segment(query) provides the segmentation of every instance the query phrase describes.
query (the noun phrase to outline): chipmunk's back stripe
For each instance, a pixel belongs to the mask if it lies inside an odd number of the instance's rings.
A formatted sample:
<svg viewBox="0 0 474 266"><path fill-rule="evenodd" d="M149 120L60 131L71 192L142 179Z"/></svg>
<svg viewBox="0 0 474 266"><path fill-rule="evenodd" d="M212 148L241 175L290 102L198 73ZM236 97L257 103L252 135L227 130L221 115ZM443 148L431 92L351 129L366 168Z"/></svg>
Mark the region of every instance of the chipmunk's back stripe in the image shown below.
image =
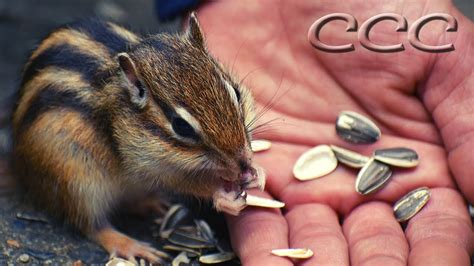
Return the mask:
<svg viewBox="0 0 474 266"><path fill-rule="evenodd" d="M105 64L109 64L111 56L108 50L104 45L93 40L85 33L75 30L66 28L62 28L50 34L47 38L42 41L38 47L32 54L30 58L30 61L34 59L44 51L51 47L63 45L68 45L72 46L76 50L81 52L81 53L90 55L99 59Z"/></svg>
<svg viewBox="0 0 474 266"><path fill-rule="evenodd" d="M96 80L105 80L108 74L100 71L99 72L100 63L96 58L90 55L84 54L68 45L60 45L58 46L51 47L45 50L30 62L29 66L25 70L23 74L22 86L36 75L41 70L47 67L53 66L81 73L84 79L94 85Z"/></svg>
<svg viewBox="0 0 474 266"><path fill-rule="evenodd" d="M35 76L22 87L22 97L18 100L16 111L13 118L13 123L16 127L26 111L29 107L29 103L45 88L49 86L55 85L64 89L79 91L81 97L87 98L87 94L91 94L90 84L83 80L81 73L66 70L61 68L53 67L48 67Z"/></svg>
<svg viewBox="0 0 474 266"><path fill-rule="evenodd" d="M119 34L106 23L97 19L92 19L88 20L82 21L68 25L68 27L84 32L96 41L101 43L107 47L112 54L116 54L120 52L125 52L131 44L130 40L126 37Z"/></svg>
<svg viewBox="0 0 474 266"><path fill-rule="evenodd" d="M24 131L41 115L46 112L54 109L63 108L73 110L81 114L83 117L88 118L94 114L94 108L83 101L78 95L77 91L67 90L61 90L55 86L50 85L41 90L31 102L29 107L19 124L20 131Z"/></svg>

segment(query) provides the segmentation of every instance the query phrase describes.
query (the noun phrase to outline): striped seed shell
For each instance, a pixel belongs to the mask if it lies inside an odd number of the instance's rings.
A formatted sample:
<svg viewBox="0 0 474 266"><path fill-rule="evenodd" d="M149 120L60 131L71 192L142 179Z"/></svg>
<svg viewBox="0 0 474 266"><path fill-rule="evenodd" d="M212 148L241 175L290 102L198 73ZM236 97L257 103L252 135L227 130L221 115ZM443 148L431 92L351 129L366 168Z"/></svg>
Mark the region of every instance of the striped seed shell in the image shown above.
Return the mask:
<svg viewBox="0 0 474 266"><path fill-rule="evenodd" d="M170 245L166 244L168 245L163 245L163 249L165 250L176 251L183 252L183 251L188 253L188 257L190 253L200 257L201 253L199 250L195 249L193 249L181 246L174 245Z"/></svg>
<svg viewBox="0 0 474 266"><path fill-rule="evenodd" d="M175 231L169 236L168 241L176 245L178 245L194 249L205 248L211 248L215 247L214 243L209 242L205 239L195 235L187 234L186 234L182 232L177 232Z"/></svg>
<svg viewBox="0 0 474 266"><path fill-rule="evenodd" d="M370 158L368 157L353 151L334 145L330 145L330 146L339 162L344 164L350 167L357 168L361 168L368 162Z"/></svg>
<svg viewBox="0 0 474 266"><path fill-rule="evenodd" d="M251 148L253 152L259 152L264 151L270 149L272 144L270 141L266 140L252 140L251 143Z"/></svg>
<svg viewBox="0 0 474 266"><path fill-rule="evenodd" d="M407 148L399 147L397 148L378 149L374 153L374 158L377 160L392 166L407 168L414 167L418 165L419 161L418 154L414 150Z"/></svg>
<svg viewBox="0 0 474 266"><path fill-rule="evenodd" d="M235 254L232 252L223 252L221 253L217 253L205 255L199 257L199 262L206 264L214 264L226 262L232 260L234 257L235 259Z"/></svg>
<svg viewBox="0 0 474 266"><path fill-rule="evenodd" d="M314 254L312 250L307 248L296 248L294 249L275 249L270 252L276 256L293 258L300 259L306 259L312 257Z"/></svg>
<svg viewBox="0 0 474 266"><path fill-rule="evenodd" d="M392 173L391 169L387 165L377 161L372 157L359 172L356 181L355 188L357 192L363 195L367 195L367 194L375 192L383 187L387 182L390 178Z"/></svg>
<svg viewBox="0 0 474 266"><path fill-rule="evenodd" d="M208 241L211 242L215 241L214 234L214 233L209 225L206 221L197 219L193 221L195 222L197 228L200 235L201 236Z"/></svg>
<svg viewBox="0 0 474 266"><path fill-rule="evenodd" d="M344 111L340 113L336 122L336 131L339 136L343 139L349 142L354 143L368 144L373 143L379 139L381 135L381 131L376 124L366 117L358 113L351 111Z"/></svg>
<svg viewBox="0 0 474 266"><path fill-rule="evenodd" d="M293 168L293 173L296 179L303 181L308 180L314 179L328 174L335 170L337 166L337 160L335 155L331 148L327 145L319 145L307 151L300 156L296 162Z"/></svg>
<svg viewBox="0 0 474 266"><path fill-rule="evenodd" d="M109 266L135 266L135 264L133 262L120 258L115 257L111 259L104 265Z"/></svg>
<svg viewBox="0 0 474 266"><path fill-rule="evenodd" d="M189 213L189 210L182 205L178 204L171 206L170 208L163 219L162 224L161 222L159 233L160 231L160 237L164 238L165 239L169 237L172 232L176 229L176 226L180 224Z"/></svg>
<svg viewBox="0 0 474 266"><path fill-rule="evenodd" d="M281 208L285 206L285 203L275 200L264 198L252 195L247 194L246 199L246 203L248 206L252 206L270 208Z"/></svg>
<svg viewBox="0 0 474 266"><path fill-rule="evenodd" d="M423 208L430 198L430 190L426 187L422 187L412 191L408 193L395 203L394 207L394 211L396 219L400 222L406 221L413 217L417 213Z"/></svg>
<svg viewBox="0 0 474 266"><path fill-rule="evenodd" d="M190 263L190 259L188 258L187 253L183 251L184 252L179 253L179 255L173 259L172 264L170 265L175 266L179 266L183 263L187 265L188 264Z"/></svg>

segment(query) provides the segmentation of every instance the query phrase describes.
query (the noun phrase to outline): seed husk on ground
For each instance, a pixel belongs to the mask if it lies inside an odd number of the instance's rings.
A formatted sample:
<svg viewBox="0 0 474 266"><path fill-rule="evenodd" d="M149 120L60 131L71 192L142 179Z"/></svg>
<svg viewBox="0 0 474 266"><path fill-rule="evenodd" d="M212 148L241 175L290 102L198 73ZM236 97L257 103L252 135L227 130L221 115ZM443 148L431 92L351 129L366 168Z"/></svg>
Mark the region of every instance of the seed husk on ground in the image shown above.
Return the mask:
<svg viewBox="0 0 474 266"><path fill-rule="evenodd" d="M259 152L267 150L271 148L271 142L267 140L252 140L251 143L251 148L253 152Z"/></svg>
<svg viewBox="0 0 474 266"><path fill-rule="evenodd" d="M396 218L399 222L403 222L408 220L420 211L430 199L430 192L429 188L425 187L421 187L412 191L408 193L395 203L394 208L394 213Z"/></svg>
<svg viewBox="0 0 474 266"><path fill-rule="evenodd" d="M252 206L270 208L283 208L285 205L285 203L275 200L264 198L252 195L247 194L246 199L246 203L248 206Z"/></svg>
<svg viewBox="0 0 474 266"><path fill-rule="evenodd" d="M353 151L334 145L330 145L330 146L339 162L344 164L350 167L357 168L361 168L368 162L370 158L368 157Z"/></svg>
<svg viewBox="0 0 474 266"><path fill-rule="evenodd" d="M203 238L210 242L214 241L215 240L214 235L214 233L211 228L207 222L203 220L195 219L194 221L198 230L198 231Z"/></svg>
<svg viewBox="0 0 474 266"><path fill-rule="evenodd" d="M195 249L204 248L212 248L215 246L214 243L212 243L204 239L194 235L186 234L185 234L181 232L177 232L175 231L169 236L168 241L176 245L178 245L186 247Z"/></svg>
<svg viewBox="0 0 474 266"><path fill-rule="evenodd" d="M332 172L337 166L337 160L335 155L331 148L327 145L319 145L307 151L300 156L296 162L293 168L293 173L296 179L303 181L308 180L314 179L328 174Z"/></svg>
<svg viewBox="0 0 474 266"><path fill-rule="evenodd" d="M235 254L232 252L223 252L221 253L217 253L205 255L199 257L199 262L207 264L214 264L221 263L232 260L234 257L235 259Z"/></svg>
<svg viewBox="0 0 474 266"><path fill-rule="evenodd" d="M104 265L109 266L135 266L135 264L133 262L120 258L115 257L111 259Z"/></svg>
<svg viewBox="0 0 474 266"><path fill-rule="evenodd" d="M336 122L336 131L339 136L343 139L349 142L354 143L368 144L373 143L379 139L381 135L381 131L376 125L376 124L366 117L358 113L351 111L344 111L340 113Z"/></svg>
<svg viewBox="0 0 474 266"><path fill-rule="evenodd" d="M189 253L193 254L200 257L201 253L199 250L195 249L193 249L181 246L173 245L165 245L164 244L163 249L171 251L187 252L189 256Z"/></svg>
<svg viewBox="0 0 474 266"><path fill-rule="evenodd" d="M172 266L180 266L181 263L187 264L186 265L190 263L190 259L187 256L186 252L181 252L178 256L174 258L172 262Z"/></svg>
<svg viewBox="0 0 474 266"><path fill-rule="evenodd" d="M170 208L163 219L162 224L161 222L159 233L160 231L160 237L164 238L165 239L169 237L171 233L175 230L178 224L189 214L189 210L182 205L178 204L171 206Z"/></svg>
<svg viewBox="0 0 474 266"><path fill-rule="evenodd" d="M270 252L276 256L293 258L300 259L304 259L312 257L314 253L311 249L305 248L296 248L294 249L275 249Z"/></svg>
<svg viewBox="0 0 474 266"><path fill-rule="evenodd" d="M391 169L387 165L377 161L372 157L366 164L359 172L356 180L355 187L356 191L361 194L366 195L370 193L375 192L384 186L390 178L392 173Z"/></svg>
<svg viewBox="0 0 474 266"><path fill-rule="evenodd" d="M379 149L374 152L374 158L377 160L392 166L407 168L413 167L417 166L419 162L418 155L414 150L407 148L401 147L396 148Z"/></svg>

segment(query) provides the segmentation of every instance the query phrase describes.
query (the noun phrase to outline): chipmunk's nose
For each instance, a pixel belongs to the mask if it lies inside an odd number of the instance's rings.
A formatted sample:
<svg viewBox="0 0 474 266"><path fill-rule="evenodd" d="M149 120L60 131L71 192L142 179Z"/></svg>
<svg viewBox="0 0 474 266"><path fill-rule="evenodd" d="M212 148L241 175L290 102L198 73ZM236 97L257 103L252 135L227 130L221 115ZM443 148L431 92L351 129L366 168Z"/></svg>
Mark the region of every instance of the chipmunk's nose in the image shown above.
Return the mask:
<svg viewBox="0 0 474 266"><path fill-rule="evenodd" d="M251 168L250 164L250 160L246 159L240 159L238 162L239 167L241 172L243 173L247 171Z"/></svg>
<svg viewBox="0 0 474 266"><path fill-rule="evenodd" d="M256 170L252 167L251 163L251 159L249 156L245 155L238 160L238 165L240 169L240 182L243 184L250 182L255 178Z"/></svg>

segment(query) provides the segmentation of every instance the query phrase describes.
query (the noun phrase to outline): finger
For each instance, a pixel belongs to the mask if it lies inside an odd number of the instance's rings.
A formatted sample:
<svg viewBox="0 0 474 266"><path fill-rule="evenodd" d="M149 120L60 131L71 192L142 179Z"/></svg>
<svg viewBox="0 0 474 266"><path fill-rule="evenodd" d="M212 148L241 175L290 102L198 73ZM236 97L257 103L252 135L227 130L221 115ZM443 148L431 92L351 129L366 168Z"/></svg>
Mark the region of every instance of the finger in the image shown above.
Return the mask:
<svg viewBox="0 0 474 266"><path fill-rule="evenodd" d="M314 251L314 256L308 260L301 261L301 265L349 265L349 260L347 246L338 219L337 214L328 206L320 204L307 204L294 207L285 216L288 223L290 235L290 248L309 248Z"/></svg>
<svg viewBox="0 0 474 266"><path fill-rule="evenodd" d="M239 216L227 216L228 225L229 229L232 247L240 259L243 265L292 265L292 262L288 259L275 256L271 254L271 249L288 248L288 226L283 216L279 210L247 207ZM252 191L253 196L260 193ZM268 193L265 197L269 198ZM260 195L264 194L262 191Z"/></svg>
<svg viewBox="0 0 474 266"><path fill-rule="evenodd" d="M470 265L470 255L472 255L472 226L470 218L467 212L467 208L461 196L454 190L443 188L431 189L431 198L427 205L414 217L409 222L406 231L406 235L411 248L408 261L410 265Z"/></svg>
<svg viewBox="0 0 474 266"><path fill-rule="evenodd" d="M343 225L344 234L347 240L349 245L351 265L406 265L408 256L409 248L404 233L399 224L394 217L392 208L388 204L379 202L371 202L360 206L353 210L346 218Z"/></svg>

